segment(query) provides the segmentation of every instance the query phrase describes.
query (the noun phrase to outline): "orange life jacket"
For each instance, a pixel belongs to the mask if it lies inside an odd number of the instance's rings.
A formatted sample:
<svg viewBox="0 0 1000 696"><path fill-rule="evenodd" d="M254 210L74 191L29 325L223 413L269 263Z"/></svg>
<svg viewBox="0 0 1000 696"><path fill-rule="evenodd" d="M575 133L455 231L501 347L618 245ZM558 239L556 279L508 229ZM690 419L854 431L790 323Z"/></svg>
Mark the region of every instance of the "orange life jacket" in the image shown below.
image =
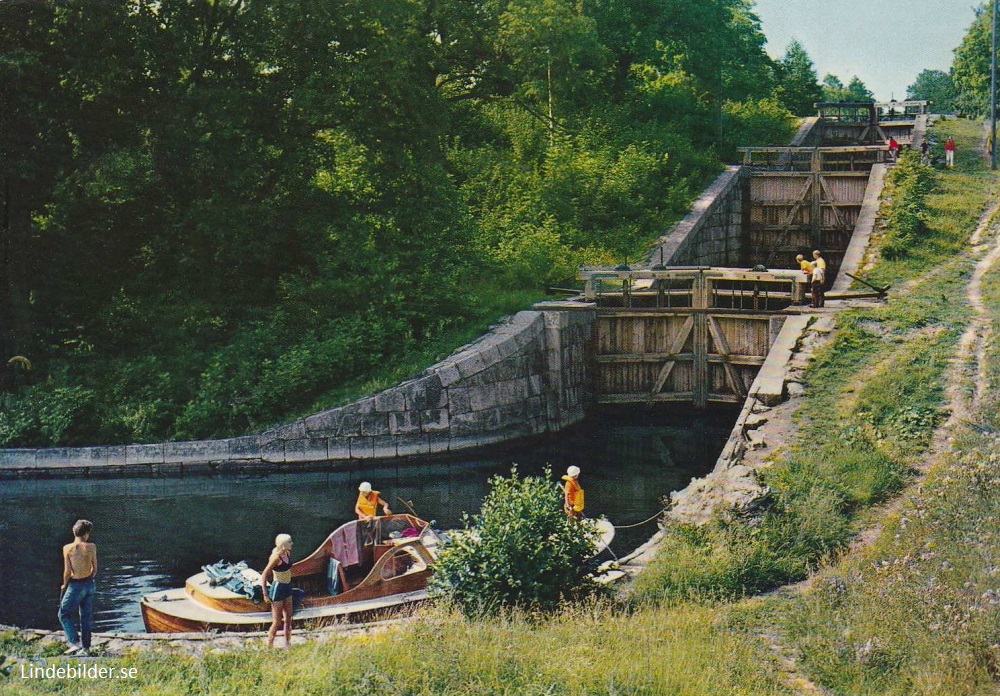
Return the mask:
<svg viewBox="0 0 1000 696"><path fill-rule="evenodd" d="M375 515L379 498L379 491L374 490L367 494L361 492L359 494L356 506L358 510L360 510L362 514L374 516Z"/></svg>
<svg viewBox="0 0 1000 696"><path fill-rule="evenodd" d="M565 500L574 512L582 512L584 508L584 491L576 479L568 475L565 475L561 478L566 482L565 487Z"/></svg>

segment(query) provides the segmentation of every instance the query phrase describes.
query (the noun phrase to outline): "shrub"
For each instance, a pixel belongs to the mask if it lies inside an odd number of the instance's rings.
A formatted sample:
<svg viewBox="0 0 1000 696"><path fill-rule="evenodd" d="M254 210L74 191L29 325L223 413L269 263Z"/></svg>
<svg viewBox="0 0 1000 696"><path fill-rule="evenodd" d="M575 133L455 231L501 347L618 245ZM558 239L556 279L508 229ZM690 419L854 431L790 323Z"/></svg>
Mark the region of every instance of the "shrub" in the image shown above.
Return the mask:
<svg viewBox="0 0 1000 696"><path fill-rule="evenodd" d="M933 168L928 164L920 162L917 154L913 151L906 151L901 156L899 162L888 176L888 187L891 200L884 211L886 232L880 251L886 259L898 259L908 255L909 251L925 231L925 198L933 190L935 182Z"/></svg>
<svg viewBox="0 0 1000 696"><path fill-rule="evenodd" d="M509 477L495 476L490 481L491 490L485 499L479 514L466 521L466 532L457 534L442 550L431 584L434 593L450 600L467 615L474 616L498 607L511 607L547 611L554 609L563 599L593 593L597 587L586 575L584 562L591 554L598 533L592 524L568 518L562 510L562 494L558 486L549 480L551 471L547 468L543 477L519 477L515 466Z"/></svg>
<svg viewBox="0 0 1000 696"><path fill-rule="evenodd" d="M93 391L79 386L61 386L54 380L50 379L24 390L21 394L0 394L0 446L8 446L15 443L22 446L34 446L58 443L73 445L85 444L97 429L98 420Z"/></svg>
<svg viewBox="0 0 1000 696"><path fill-rule="evenodd" d="M737 157L736 146L784 145L789 142L794 134L794 116L774 98L739 102L728 101L723 104L722 113L725 136L722 145L723 154L731 159Z"/></svg>

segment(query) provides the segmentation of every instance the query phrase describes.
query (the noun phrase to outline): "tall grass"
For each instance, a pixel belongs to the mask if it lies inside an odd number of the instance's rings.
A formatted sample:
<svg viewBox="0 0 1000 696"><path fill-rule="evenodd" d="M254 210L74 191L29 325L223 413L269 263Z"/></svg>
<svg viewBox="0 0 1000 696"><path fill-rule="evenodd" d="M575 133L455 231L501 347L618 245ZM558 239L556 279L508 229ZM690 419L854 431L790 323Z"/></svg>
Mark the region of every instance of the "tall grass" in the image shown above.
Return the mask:
<svg viewBox="0 0 1000 696"><path fill-rule="evenodd" d="M632 694L700 696L776 695L789 693L779 685L776 669L760 645L743 641L716 624L713 611L705 607L649 607L635 614L620 613L604 603L570 608L544 621L532 615L507 614L490 621L469 621L456 614L435 614L414 626L359 638L343 638L324 644L312 643L286 650L249 649L199 658L138 654L114 661L116 665L136 667L140 678L131 684L109 682L48 682L8 679L0 688L11 694L44 693L85 694L276 694L509 694Z"/></svg>
<svg viewBox="0 0 1000 696"><path fill-rule="evenodd" d="M756 605L734 610L741 624L776 626L802 657L802 670L833 693L853 695L952 696L1000 693L1000 545L1000 433L996 433L1000 353L994 337L987 354L987 387L980 412L971 416L979 425L956 433L950 450L933 463L927 475L904 492L897 508L884 521L879 535L856 553L822 569L803 593L775 595ZM935 333L918 332L930 350L922 351L923 363L913 366L891 358L885 364L885 377L910 383L902 374L909 369L923 376L915 393L896 386L888 391L870 380L858 393L869 414L892 411L896 400L910 411L932 402L941 386L939 367L929 367L947 358L935 345L939 337L951 336L966 314L958 309L970 254L948 260L946 251L975 227L975 215L997 190L997 179L974 169L975 126L966 122L948 122L941 127L963 144L966 155L956 171L941 177L940 191L928 201L928 220L937 240L919 250L926 263L936 247L939 272L913 290L906 318L882 316L883 326L895 322L897 331L921 322ZM995 269L984 278L984 296L994 332L1000 329L1000 270ZM903 266L897 263L892 272L902 279ZM912 443L911 455L919 454L919 443Z"/></svg>

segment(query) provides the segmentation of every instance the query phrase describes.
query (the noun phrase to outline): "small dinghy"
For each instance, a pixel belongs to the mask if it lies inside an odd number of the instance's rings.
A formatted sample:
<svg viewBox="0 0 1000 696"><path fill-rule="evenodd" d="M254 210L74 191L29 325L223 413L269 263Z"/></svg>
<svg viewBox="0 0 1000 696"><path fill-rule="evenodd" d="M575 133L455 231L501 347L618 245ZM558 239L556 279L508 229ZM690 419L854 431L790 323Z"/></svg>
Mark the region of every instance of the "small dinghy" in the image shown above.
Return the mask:
<svg viewBox="0 0 1000 696"><path fill-rule="evenodd" d="M600 536L595 545L596 550L594 556L598 555L608 548L613 540L615 535L615 528L610 521L604 517L592 520L597 528Z"/></svg>

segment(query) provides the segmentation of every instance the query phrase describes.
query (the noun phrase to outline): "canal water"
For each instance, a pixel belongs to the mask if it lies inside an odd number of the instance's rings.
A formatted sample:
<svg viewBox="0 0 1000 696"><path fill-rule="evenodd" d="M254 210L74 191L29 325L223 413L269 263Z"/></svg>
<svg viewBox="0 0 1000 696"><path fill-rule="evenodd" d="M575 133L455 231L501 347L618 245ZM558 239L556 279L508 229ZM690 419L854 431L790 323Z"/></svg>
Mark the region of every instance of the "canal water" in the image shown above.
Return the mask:
<svg viewBox="0 0 1000 696"><path fill-rule="evenodd" d="M438 528L460 527L463 512L477 513L492 475L508 473L514 463L521 474L540 474L549 465L553 482L572 464L580 466L589 517L605 515L617 526L642 521L662 509L662 497L710 471L728 436L735 414L724 411L710 415L634 409L600 414L552 440L502 448L473 459L414 464L362 465L344 471L131 479L0 481L0 576L5 596L0 605L0 624L57 630L62 544L72 541L71 526L80 517L94 521L99 566L95 610L96 631L143 631L137 602L144 593L180 586L204 564L221 560L246 560L251 567L262 569L277 532L291 533L295 542L293 557L302 557L313 551L333 529L352 518L358 482L368 479L395 511L407 511L398 499L409 501L419 516L437 521ZM619 556L632 550L656 531L651 523L619 531L611 548Z"/></svg>

